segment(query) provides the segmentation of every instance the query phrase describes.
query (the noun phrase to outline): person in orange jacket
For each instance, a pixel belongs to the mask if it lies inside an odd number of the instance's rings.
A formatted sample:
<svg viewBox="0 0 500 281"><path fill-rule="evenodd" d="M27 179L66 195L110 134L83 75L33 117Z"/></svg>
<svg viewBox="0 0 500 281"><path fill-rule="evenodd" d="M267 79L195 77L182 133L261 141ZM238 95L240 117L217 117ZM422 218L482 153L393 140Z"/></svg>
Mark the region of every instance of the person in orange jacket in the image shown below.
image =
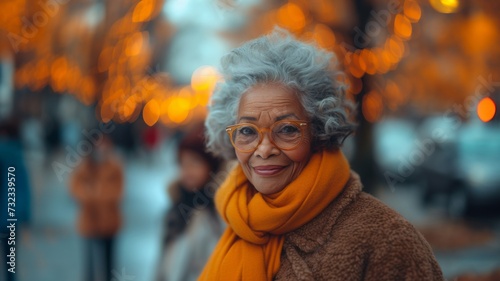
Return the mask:
<svg viewBox="0 0 500 281"><path fill-rule="evenodd" d="M122 222L120 207L123 191L123 170L120 162L113 154L113 150L112 142L107 138L103 136L103 140L96 146L94 151L87 157L82 162L76 169L73 174L71 180L71 191L73 195L80 207L78 222L78 231L87 241L87 280L91 281L96 279L99 273L95 270L96 254L99 253L104 257L104 274L107 280L111 280L111 271L113 267L113 252L114 238L121 226Z"/></svg>

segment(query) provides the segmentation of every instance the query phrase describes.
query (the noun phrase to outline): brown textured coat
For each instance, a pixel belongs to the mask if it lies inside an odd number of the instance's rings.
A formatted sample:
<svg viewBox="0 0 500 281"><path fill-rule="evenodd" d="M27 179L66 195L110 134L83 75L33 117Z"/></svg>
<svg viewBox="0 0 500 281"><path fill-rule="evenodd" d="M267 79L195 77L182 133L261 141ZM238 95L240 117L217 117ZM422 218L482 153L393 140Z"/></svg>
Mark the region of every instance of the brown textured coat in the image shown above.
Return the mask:
<svg viewBox="0 0 500 281"><path fill-rule="evenodd" d="M281 256L281 266L274 280L329 280L333 281L360 280L374 280L378 281L389 280L423 280L427 281L438 280L444 280L441 270L435 259L430 247L421 234L408 222L398 214L373 197L361 191L362 185L357 174L352 173L351 178L341 194L318 216L298 229L285 235L285 241Z"/></svg>
<svg viewBox="0 0 500 281"><path fill-rule="evenodd" d="M93 165L86 158L79 167L73 173L70 184L72 193L80 206L78 222L78 229L81 235L88 237L109 237L115 235L121 226L122 220L120 210L120 203L123 191L123 172L120 164L115 158L108 158L104 162Z"/></svg>

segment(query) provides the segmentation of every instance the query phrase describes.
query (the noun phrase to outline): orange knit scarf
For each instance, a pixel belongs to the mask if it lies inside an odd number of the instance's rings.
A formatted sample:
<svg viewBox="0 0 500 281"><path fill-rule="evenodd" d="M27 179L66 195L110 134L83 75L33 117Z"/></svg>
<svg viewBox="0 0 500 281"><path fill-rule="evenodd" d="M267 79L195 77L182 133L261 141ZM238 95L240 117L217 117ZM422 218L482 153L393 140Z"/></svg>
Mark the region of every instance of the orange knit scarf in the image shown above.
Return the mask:
<svg viewBox="0 0 500 281"><path fill-rule="evenodd" d="M323 211L326 206L340 193L350 177L350 169L347 161L340 150L314 153L300 175L280 192L269 195L264 195L255 191L246 178L239 164L235 167L217 192L215 198L216 205L219 212L228 225L199 279L204 280L271 280L278 271L280 266L280 257L284 239L284 234L298 228L311 220Z"/></svg>

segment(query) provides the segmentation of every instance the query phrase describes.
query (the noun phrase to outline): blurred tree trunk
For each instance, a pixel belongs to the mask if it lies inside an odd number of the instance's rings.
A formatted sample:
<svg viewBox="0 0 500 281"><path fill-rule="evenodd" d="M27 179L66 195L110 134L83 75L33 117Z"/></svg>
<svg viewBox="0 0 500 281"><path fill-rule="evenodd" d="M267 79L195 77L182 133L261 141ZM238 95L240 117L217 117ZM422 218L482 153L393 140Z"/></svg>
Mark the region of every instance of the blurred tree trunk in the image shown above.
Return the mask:
<svg viewBox="0 0 500 281"><path fill-rule="evenodd" d="M375 174L376 169L376 165L374 157L374 149L373 128L372 124L365 119L362 113L362 106L363 98L370 90L371 75L365 74L361 79L363 86L361 92L355 96L355 101L358 106L357 115L358 127L355 134L355 153L352 163L352 167L360 176L364 186L364 192L373 193L377 178ZM369 0L355 0L355 10L358 17L358 27L365 33L365 28L370 19L370 12L374 10L374 9ZM354 40L355 33L353 28L351 38ZM358 48L360 48L356 44L353 45ZM362 47L368 48L370 45Z"/></svg>

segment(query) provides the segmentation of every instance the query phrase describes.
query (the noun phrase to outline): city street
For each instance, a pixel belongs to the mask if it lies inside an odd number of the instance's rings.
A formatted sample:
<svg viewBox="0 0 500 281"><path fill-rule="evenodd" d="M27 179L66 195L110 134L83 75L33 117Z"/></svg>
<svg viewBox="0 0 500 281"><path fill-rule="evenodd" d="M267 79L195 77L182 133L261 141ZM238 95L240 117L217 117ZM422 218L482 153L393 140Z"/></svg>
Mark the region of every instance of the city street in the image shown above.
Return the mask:
<svg viewBox="0 0 500 281"><path fill-rule="evenodd" d="M19 236L19 248L18 276L20 281L83 281L84 263L84 242L75 229L77 208L68 191L67 183L57 181L55 174L41 156L33 152L27 154L27 165L31 172L33 210L33 217L31 225L22 229ZM122 206L125 224L117 238L115 271L113 271L114 281L152 281L160 252L159 244L162 228L162 218L169 204L165 191L167 184L174 178L176 172L174 143L170 142L161 148L161 156L153 159L144 155L138 161L125 161L126 185ZM464 272L481 273L500 267L500 226L497 222L496 227L495 238L484 244L455 251L436 251L436 256L447 279ZM423 209L419 204L420 193L416 187L403 186L392 191L388 188L380 188L378 197L418 226L442 222L442 216L438 209ZM56 156L62 158L63 154Z"/></svg>

